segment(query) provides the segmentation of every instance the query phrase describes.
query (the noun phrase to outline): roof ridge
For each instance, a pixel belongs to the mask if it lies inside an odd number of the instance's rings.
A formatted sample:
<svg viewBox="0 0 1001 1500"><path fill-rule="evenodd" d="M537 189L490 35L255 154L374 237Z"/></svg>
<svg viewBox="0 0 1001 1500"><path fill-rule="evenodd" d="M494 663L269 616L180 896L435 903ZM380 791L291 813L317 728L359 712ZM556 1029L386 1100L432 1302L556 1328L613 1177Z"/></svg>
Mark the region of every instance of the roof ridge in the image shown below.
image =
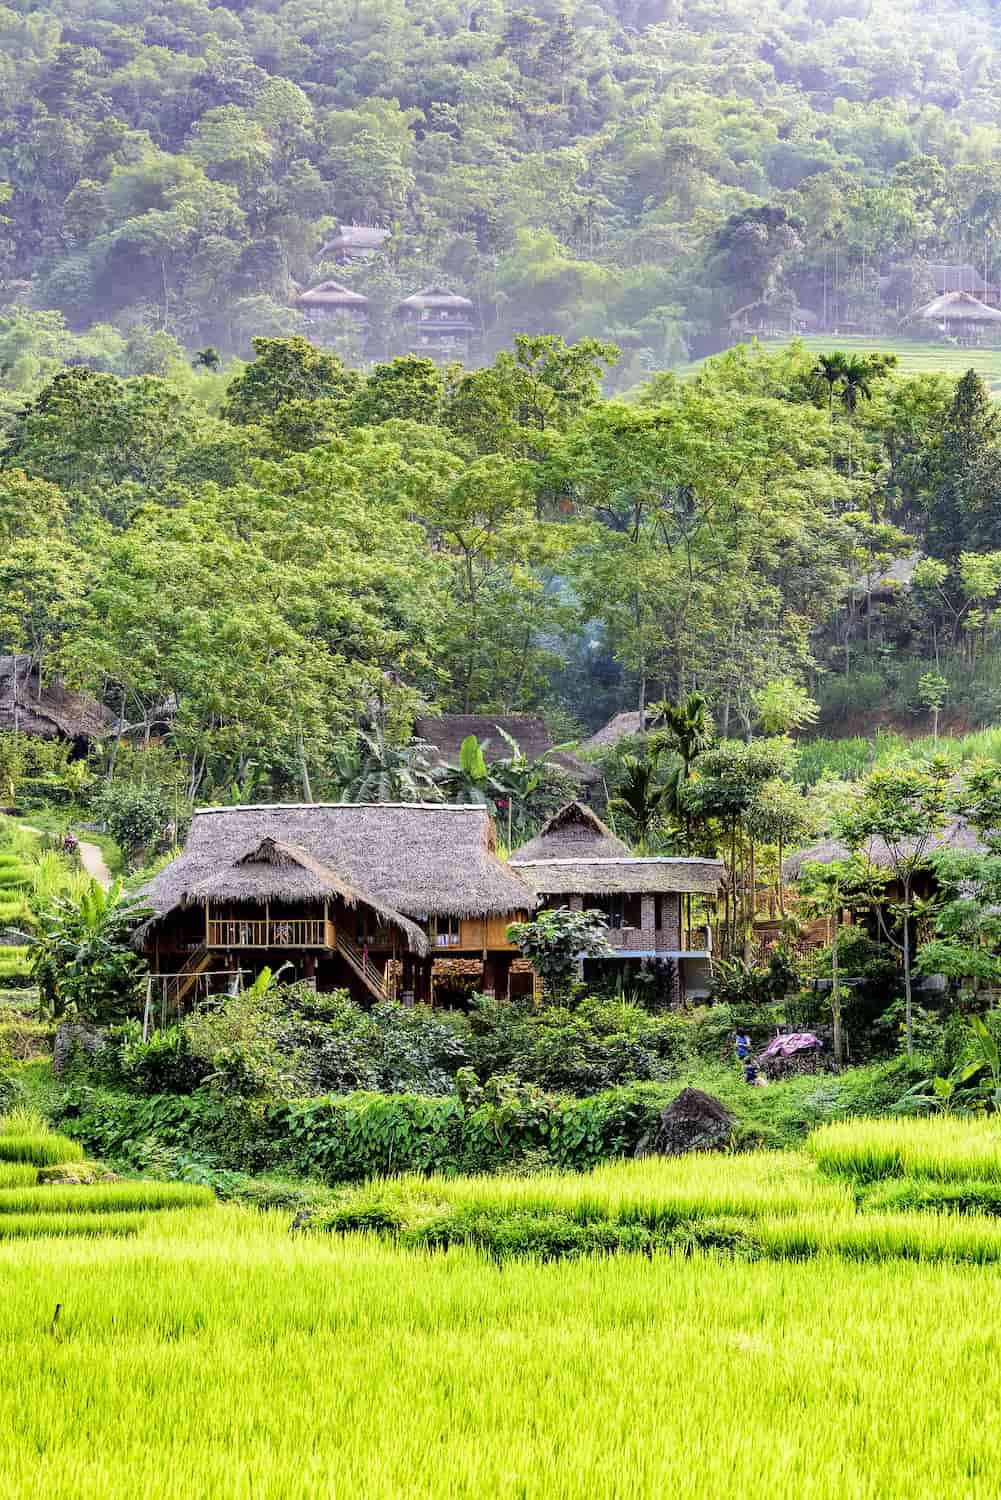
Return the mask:
<svg viewBox="0 0 1001 1500"><path fill-rule="evenodd" d="M624 865L647 864L708 864L712 865L725 863L719 857L685 856L616 856L597 856L563 857L547 859L519 860L513 857L509 858L508 863L514 865L532 866L537 865L582 865L587 864L602 865L613 864Z"/></svg>
<svg viewBox="0 0 1001 1500"><path fill-rule="evenodd" d="M236 805L212 805L194 809L193 817L213 814L264 811L318 810L340 808L393 808L440 812L461 812L476 811L490 815L488 807L482 803L461 804L422 802L353 802L342 801L336 802L240 804Z"/></svg>

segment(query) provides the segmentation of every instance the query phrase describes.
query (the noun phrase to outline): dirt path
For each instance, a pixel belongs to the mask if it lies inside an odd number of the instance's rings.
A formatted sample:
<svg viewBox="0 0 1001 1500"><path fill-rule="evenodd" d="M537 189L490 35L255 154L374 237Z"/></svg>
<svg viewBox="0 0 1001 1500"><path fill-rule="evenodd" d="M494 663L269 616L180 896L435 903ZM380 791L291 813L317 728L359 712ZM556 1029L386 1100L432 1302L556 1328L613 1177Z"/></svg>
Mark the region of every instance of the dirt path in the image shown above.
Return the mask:
<svg viewBox="0 0 1001 1500"><path fill-rule="evenodd" d="M108 889L112 883L112 876L99 846L78 838L78 846L80 861L84 871L104 889ZM44 830L22 822L21 826L28 831L44 836Z"/></svg>

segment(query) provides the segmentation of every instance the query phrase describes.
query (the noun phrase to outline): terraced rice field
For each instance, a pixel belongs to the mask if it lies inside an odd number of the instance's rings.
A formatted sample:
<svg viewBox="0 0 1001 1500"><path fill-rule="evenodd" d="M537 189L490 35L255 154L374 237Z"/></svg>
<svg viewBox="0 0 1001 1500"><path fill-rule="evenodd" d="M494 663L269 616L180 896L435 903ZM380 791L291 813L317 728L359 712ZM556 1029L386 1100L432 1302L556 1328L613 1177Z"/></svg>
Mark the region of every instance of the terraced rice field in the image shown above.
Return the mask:
<svg viewBox="0 0 1001 1500"><path fill-rule="evenodd" d="M996 398L1001 398L1001 347L967 348L945 343L933 343L920 340L890 337L830 334L804 336L801 341L807 349L817 353L840 349L846 352L867 353L875 350L897 354L901 372L907 374L932 373L940 372L958 377L972 368L980 374ZM793 340L789 339L770 339L763 341L768 350L783 348Z"/></svg>
<svg viewBox="0 0 1001 1500"><path fill-rule="evenodd" d="M587 1175L539 1179L395 1180L344 1193L354 1232L289 1233L289 1217L224 1206L148 1212L131 1238L35 1237L0 1242L0 1500L177 1500L292 1500L299 1496L362 1500L659 1500L678 1493L691 1500L939 1500L994 1500L1001 1486L1001 1272L991 1260L1001 1222L981 1214L885 1213L866 1204L889 1183L936 1184L919 1173L963 1151L962 1126L934 1121L916 1135L882 1143L912 1175L869 1181L876 1144L870 1124L856 1129L855 1169L849 1137L818 1136L810 1153L626 1163ZM461 1243L444 1253L402 1248L393 1217L413 1222L431 1212L544 1217L640 1227L727 1220L763 1237L755 1258L698 1249L543 1260L526 1254L499 1258ZM988 1182L1001 1139L971 1126L969 1159Z"/></svg>

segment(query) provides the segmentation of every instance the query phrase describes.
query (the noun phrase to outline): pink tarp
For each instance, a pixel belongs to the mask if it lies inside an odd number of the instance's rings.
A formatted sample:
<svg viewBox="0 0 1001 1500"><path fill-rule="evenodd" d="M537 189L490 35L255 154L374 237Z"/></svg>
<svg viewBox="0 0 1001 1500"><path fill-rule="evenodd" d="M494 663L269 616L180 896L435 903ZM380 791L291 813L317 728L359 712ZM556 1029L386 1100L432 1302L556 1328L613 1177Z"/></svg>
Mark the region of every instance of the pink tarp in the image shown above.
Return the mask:
<svg viewBox="0 0 1001 1500"><path fill-rule="evenodd" d="M782 1035L776 1038L766 1047L761 1055L762 1058L781 1056L790 1056L802 1051L820 1049L822 1044L819 1038L813 1033L805 1032Z"/></svg>

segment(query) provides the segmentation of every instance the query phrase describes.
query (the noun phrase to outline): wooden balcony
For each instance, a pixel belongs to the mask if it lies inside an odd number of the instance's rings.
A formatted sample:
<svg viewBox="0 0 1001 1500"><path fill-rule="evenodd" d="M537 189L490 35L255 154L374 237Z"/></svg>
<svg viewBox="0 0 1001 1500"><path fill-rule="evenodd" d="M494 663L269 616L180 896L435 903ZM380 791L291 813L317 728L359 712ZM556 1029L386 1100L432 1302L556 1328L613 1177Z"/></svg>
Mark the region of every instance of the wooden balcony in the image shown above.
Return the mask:
<svg viewBox="0 0 1001 1500"><path fill-rule="evenodd" d="M335 924L321 917L316 919L284 918L255 919L209 917L207 924L206 946L210 948L235 949L333 949L337 946Z"/></svg>

